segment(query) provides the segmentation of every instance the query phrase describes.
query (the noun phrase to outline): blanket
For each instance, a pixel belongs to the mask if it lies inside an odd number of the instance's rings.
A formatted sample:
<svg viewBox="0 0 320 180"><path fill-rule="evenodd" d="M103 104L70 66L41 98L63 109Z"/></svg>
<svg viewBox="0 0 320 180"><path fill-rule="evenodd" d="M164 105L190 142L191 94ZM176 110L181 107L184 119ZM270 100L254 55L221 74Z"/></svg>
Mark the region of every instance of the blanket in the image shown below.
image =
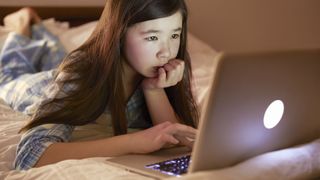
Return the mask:
<svg viewBox="0 0 320 180"><path fill-rule="evenodd" d="M66 160L58 163L45 166L24 171L18 171L13 169L13 162L17 145L21 137L17 132L23 125L27 121L28 117L18 112L11 110L10 107L0 100L0 179L6 179L10 180L21 179L29 180L40 179L69 180L68 179L137 179L142 180L150 178L124 170L109 164L105 161L108 157L89 158L80 160ZM320 138L312 142L302 145L264 154L250 159L234 166L218 170L213 170L184 175L178 179L184 180L203 179L279 179L310 179L320 177ZM209 90L208 83L212 80L215 70L216 64L215 57L218 53L202 41L189 34L189 40L188 47L192 59L194 92L196 96L196 101L201 108ZM53 18L43 22L49 30L57 35L61 40L68 51L72 50L82 43L88 37L97 22L93 22L74 28L69 28L67 23L56 22ZM83 140L93 136L96 138L109 136L111 134L102 134L90 130L98 127L91 126L86 129L81 127L76 131L78 134L74 140ZM0 28L0 41L5 39L6 31ZM168 179L177 179L174 177Z"/></svg>

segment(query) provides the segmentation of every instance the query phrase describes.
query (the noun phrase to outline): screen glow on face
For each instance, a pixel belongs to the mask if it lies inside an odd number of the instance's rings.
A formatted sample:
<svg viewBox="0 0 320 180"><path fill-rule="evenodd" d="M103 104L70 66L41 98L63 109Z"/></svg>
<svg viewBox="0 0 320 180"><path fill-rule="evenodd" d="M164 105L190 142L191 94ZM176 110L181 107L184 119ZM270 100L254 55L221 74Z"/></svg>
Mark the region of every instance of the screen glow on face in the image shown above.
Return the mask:
<svg viewBox="0 0 320 180"><path fill-rule="evenodd" d="M284 111L284 103L280 100L275 100L269 105L265 112L264 117L264 124L265 128L270 129L274 128L280 121L282 118Z"/></svg>

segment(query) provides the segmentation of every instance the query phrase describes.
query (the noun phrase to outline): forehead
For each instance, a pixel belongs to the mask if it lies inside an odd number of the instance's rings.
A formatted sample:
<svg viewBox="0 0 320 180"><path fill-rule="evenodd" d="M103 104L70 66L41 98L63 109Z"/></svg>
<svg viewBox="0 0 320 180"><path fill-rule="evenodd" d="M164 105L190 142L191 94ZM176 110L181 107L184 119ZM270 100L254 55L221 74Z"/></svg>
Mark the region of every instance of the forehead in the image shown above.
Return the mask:
<svg viewBox="0 0 320 180"><path fill-rule="evenodd" d="M171 31L173 29L182 28L182 15L179 11L174 14L170 16L162 18L155 19L138 23L131 27L134 29L139 30L147 30L152 29L166 31L164 30L169 30Z"/></svg>

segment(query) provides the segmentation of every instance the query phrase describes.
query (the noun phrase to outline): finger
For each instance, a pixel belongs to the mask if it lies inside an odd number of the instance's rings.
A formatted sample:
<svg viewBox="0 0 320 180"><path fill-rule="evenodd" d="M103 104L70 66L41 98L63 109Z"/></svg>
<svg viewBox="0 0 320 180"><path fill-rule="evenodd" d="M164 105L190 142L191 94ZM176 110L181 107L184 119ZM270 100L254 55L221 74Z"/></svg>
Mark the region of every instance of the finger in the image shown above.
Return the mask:
<svg viewBox="0 0 320 180"><path fill-rule="evenodd" d="M190 140L184 137L179 136L175 137L180 141L180 144L186 146L191 150L192 150L194 143L194 141L192 140Z"/></svg>
<svg viewBox="0 0 320 180"><path fill-rule="evenodd" d="M180 64L179 69L180 67L180 73L179 76L180 74L179 80L181 81L183 78L184 73L185 65L184 61L181 61Z"/></svg>
<svg viewBox="0 0 320 180"><path fill-rule="evenodd" d="M164 134L162 137L162 141L165 145L166 143L175 144L179 144L180 143L178 139L177 139L173 136L169 134Z"/></svg>
<svg viewBox="0 0 320 180"><path fill-rule="evenodd" d="M167 149L177 146L174 144L166 144L161 148L165 148ZM188 149L189 149L189 148L188 147Z"/></svg>
<svg viewBox="0 0 320 180"><path fill-rule="evenodd" d="M168 63L163 66L166 71L168 72L174 70L176 68L175 64L172 64Z"/></svg>
<svg viewBox="0 0 320 180"><path fill-rule="evenodd" d="M177 78L180 82L181 81L183 77L185 64L184 61L180 60L175 60L170 63L174 65L178 72L177 74L178 74Z"/></svg>
<svg viewBox="0 0 320 180"><path fill-rule="evenodd" d="M159 68L158 71L159 74L158 79L158 84L157 82L158 87L162 87L163 85L164 84L165 84L167 76L166 71L165 72L164 68Z"/></svg>
<svg viewBox="0 0 320 180"><path fill-rule="evenodd" d="M180 64L182 61L183 63L183 61L175 59L168 62L168 63L177 68Z"/></svg>
<svg viewBox="0 0 320 180"><path fill-rule="evenodd" d="M183 60L175 59L170 61L169 62L169 63L175 66L180 66L184 64L184 61Z"/></svg>
<svg viewBox="0 0 320 180"><path fill-rule="evenodd" d="M166 68L171 70L167 72L167 84L170 86L176 85L180 80L180 71L178 67L174 65L174 66L170 64L167 64Z"/></svg>
<svg viewBox="0 0 320 180"><path fill-rule="evenodd" d="M176 77L177 81L181 81L183 77L185 64L184 61L180 60L176 60L178 59L171 61L170 64L175 67L177 73L176 74L177 76Z"/></svg>
<svg viewBox="0 0 320 180"><path fill-rule="evenodd" d="M166 82L168 86L172 86L176 85L178 81L178 77L177 72L176 70L172 70L172 71L167 72L167 75Z"/></svg>
<svg viewBox="0 0 320 180"><path fill-rule="evenodd" d="M161 84L165 83L166 79L166 75L167 76L165 71L164 68L162 68L162 67L158 69L159 76L158 77L158 82L160 82L160 84Z"/></svg>
<svg viewBox="0 0 320 180"><path fill-rule="evenodd" d="M167 74L166 83L170 86L175 85L177 81L177 68L175 67L176 66L169 63L168 62L165 66L164 64L164 68L167 72Z"/></svg>
<svg viewBox="0 0 320 180"><path fill-rule="evenodd" d="M184 125L177 123L167 127L166 130L169 133L173 135L177 135L187 137L193 139L195 139L197 132L197 130L189 126Z"/></svg>
<svg viewBox="0 0 320 180"><path fill-rule="evenodd" d="M178 133L185 136L189 138L195 139L196 135L198 130L190 126L185 125L178 123L176 123L175 126L177 127Z"/></svg>

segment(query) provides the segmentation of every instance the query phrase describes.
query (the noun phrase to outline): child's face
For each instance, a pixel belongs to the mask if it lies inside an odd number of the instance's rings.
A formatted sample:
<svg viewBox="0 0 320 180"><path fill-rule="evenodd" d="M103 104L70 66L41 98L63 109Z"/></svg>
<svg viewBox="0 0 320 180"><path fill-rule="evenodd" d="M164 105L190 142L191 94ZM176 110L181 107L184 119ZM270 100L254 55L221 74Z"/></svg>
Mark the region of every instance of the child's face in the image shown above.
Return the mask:
<svg viewBox="0 0 320 180"><path fill-rule="evenodd" d="M124 48L125 57L130 66L137 72L142 75L146 77L157 77L158 73L158 68L162 66L172 59L176 58L179 49L180 43L180 37L182 29L182 16L179 11L171 16L143 22L135 24L135 25L129 28L126 34Z"/></svg>

